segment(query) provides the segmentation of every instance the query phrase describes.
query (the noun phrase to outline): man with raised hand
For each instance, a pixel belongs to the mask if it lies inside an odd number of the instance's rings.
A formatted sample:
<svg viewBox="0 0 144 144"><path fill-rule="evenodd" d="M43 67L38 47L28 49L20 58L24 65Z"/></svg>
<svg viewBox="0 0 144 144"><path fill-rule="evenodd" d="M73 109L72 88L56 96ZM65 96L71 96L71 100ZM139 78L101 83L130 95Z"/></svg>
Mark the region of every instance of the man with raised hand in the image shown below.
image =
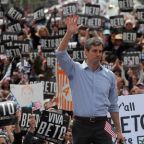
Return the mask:
<svg viewBox="0 0 144 144"><path fill-rule="evenodd" d="M72 58L68 55L67 50L68 43L74 34L78 31L78 27L77 23L78 19L78 16L70 16L66 18L67 31L64 36L59 46L56 51L56 56L62 68L68 76L70 83L71 93L72 91L73 108L74 120L72 128L73 144L92 144L90 143L99 144L112 144L112 139L110 135L104 130L105 124L107 120L107 115L109 111L110 113L116 129L117 139L118 144L125 139L122 134L121 129L119 118L119 108L117 102L118 100L115 76L113 72L103 67L100 63L102 57L103 47L103 42L100 38L96 37L90 38L85 42L84 49L85 59L83 63L74 62Z"/></svg>

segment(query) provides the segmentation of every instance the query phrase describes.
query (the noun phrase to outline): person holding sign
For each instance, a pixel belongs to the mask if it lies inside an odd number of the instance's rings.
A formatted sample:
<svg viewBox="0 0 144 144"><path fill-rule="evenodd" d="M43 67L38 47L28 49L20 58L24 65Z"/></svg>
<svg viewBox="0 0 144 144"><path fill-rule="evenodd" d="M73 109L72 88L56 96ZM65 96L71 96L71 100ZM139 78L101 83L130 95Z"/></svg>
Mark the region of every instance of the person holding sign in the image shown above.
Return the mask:
<svg viewBox="0 0 144 144"><path fill-rule="evenodd" d="M117 143L120 144L121 141L124 141L124 138L121 129L119 118L119 108L117 103L118 99L116 86L115 75L109 70L103 67L100 63L102 56L103 47L103 43L101 39L97 37L89 38L86 42L84 46L85 60L82 64L73 61L69 55L68 56L67 49L68 43L73 35L73 34L77 32L79 28L77 24L78 18L77 16L70 16L66 18L67 31L64 36L59 46L56 51L56 56L62 68L65 72L69 78L72 95L74 120L72 128L73 144L88 144L92 143L97 144L112 144L111 136L104 130L107 119L107 113L110 112L113 121L115 126L115 130L117 137Z"/></svg>

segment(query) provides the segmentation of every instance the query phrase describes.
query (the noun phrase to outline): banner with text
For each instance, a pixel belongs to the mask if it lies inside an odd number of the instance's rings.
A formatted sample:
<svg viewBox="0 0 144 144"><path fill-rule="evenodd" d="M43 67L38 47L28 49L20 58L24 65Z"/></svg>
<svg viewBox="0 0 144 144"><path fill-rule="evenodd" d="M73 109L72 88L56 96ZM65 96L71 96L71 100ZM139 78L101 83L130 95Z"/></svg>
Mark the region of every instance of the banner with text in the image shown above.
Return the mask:
<svg viewBox="0 0 144 144"><path fill-rule="evenodd" d="M124 135L126 139L126 144L143 144L144 142L144 113L143 108L144 94L136 94L138 95L121 96L119 96L119 109L121 122L122 132Z"/></svg>

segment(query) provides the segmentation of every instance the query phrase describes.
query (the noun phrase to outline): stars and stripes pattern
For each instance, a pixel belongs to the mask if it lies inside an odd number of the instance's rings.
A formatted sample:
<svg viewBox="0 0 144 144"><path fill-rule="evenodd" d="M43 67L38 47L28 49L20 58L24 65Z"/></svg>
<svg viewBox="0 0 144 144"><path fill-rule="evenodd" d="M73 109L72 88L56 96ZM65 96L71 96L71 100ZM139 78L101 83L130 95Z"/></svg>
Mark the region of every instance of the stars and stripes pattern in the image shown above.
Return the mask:
<svg viewBox="0 0 144 144"><path fill-rule="evenodd" d="M104 130L110 134L113 138L116 138L117 136L115 132L113 130L111 125L107 120L105 124Z"/></svg>

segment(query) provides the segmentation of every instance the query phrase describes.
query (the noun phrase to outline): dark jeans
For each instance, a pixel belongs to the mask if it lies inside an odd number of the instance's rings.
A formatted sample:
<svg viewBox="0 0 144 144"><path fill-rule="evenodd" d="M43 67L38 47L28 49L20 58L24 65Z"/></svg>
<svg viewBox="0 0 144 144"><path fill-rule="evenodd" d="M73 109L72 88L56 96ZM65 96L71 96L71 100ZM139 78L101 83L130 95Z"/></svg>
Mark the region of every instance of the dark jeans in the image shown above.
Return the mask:
<svg viewBox="0 0 144 144"><path fill-rule="evenodd" d="M94 122L87 122L83 121L85 122L78 120L74 120L72 128L73 144L112 144L112 139L110 135L104 130L105 122L106 121L99 121L92 123Z"/></svg>

